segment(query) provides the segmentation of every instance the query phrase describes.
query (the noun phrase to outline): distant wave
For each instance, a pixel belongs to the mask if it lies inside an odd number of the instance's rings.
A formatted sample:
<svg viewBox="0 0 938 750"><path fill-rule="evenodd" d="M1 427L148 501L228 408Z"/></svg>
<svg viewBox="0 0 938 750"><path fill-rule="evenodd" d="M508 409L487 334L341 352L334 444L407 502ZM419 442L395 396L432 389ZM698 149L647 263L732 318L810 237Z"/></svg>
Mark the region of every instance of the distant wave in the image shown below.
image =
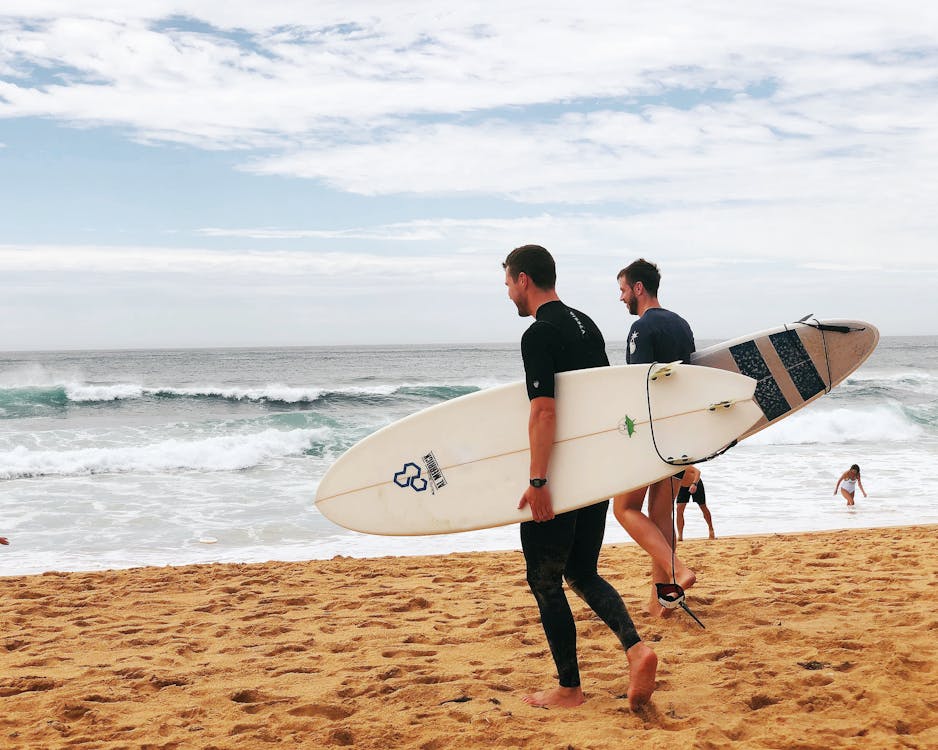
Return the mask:
<svg viewBox="0 0 938 750"><path fill-rule="evenodd" d="M94 474L138 472L207 471L235 471L255 467L273 459L302 455L311 451L330 437L331 431L326 428L287 430L268 429L257 433L229 435L194 440L170 439L138 446L119 446L62 450L31 450L22 446L0 453L0 479L17 479L48 476L76 476Z"/></svg>
<svg viewBox="0 0 938 750"><path fill-rule="evenodd" d="M935 375L927 371L902 369L889 371L867 371L861 370L853 373L846 378L845 384L852 384L876 382L885 384L894 383L900 383L915 384L931 382L938 380Z"/></svg>
<svg viewBox="0 0 938 750"><path fill-rule="evenodd" d="M88 404L143 399L187 399L238 401L262 403L299 404L321 401L343 401L370 400L398 396L418 397L433 400L446 400L479 390L483 386L439 384L385 384L363 387L350 386L333 388L299 387L275 383L259 386L234 386L200 385L177 387L152 387L129 383L103 384L68 383L60 385L32 386L0 389L0 415L23 416L22 412L30 407L62 407L71 404Z"/></svg>
<svg viewBox="0 0 938 750"><path fill-rule="evenodd" d="M839 444L861 442L897 442L912 441L934 433L938 426L926 412L902 407L898 405L880 405L868 409L852 408L824 409L809 406L804 410L765 429L746 441L751 444L770 445Z"/></svg>

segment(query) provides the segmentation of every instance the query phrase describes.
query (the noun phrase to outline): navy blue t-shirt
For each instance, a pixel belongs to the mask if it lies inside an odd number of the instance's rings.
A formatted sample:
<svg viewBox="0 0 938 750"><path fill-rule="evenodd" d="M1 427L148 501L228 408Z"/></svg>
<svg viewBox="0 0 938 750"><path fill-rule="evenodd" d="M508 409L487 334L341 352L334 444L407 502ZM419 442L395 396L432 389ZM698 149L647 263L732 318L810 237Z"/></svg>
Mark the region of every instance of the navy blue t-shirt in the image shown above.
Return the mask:
<svg viewBox="0 0 938 750"><path fill-rule="evenodd" d="M662 308L650 308L631 325L628 337L626 355L627 364L669 363L677 361L688 362L695 349L693 333L688 323L680 315Z"/></svg>
<svg viewBox="0 0 938 750"><path fill-rule="evenodd" d="M521 348L529 399L540 397L555 397L554 374L561 372L609 365L603 335L593 321L583 313L567 306L558 300L540 305L535 316L536 320L522 335Z"/></svg>

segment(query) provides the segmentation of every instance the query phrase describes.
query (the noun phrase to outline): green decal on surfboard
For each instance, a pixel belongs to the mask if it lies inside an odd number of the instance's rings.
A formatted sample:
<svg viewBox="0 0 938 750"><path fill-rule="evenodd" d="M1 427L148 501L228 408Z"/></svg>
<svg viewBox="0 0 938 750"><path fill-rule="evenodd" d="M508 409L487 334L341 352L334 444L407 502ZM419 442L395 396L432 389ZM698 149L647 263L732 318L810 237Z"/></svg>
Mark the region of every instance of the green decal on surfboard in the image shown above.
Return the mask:
<svg viewBox="0 0 938 750"><path fill-rule="evenodd" d="M634 434L635 430L635 421L630 417L627 414L620 423L620 431L624 430L630 438Z"/></svg>

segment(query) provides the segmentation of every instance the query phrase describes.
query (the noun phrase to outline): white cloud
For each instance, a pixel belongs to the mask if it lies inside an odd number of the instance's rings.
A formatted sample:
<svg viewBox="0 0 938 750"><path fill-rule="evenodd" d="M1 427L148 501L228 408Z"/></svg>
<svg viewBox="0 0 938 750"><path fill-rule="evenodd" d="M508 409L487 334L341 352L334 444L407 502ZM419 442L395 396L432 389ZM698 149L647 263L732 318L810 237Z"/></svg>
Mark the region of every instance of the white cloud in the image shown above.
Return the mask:
<svg viewBox="0 0 938 750"><path fill-rule="evenodd" d="M419 115L447 115L607 97L654 95L668 89L743 91L748 85L772 79L791 97L860 93L874 86L909 85L934 78L932 62L900 53L919 47L934 55L934 10L922 3L893 3L885 14L875 2L818 8L795 2L742 9L728 2L679 6L634 2L626 13L618 3L591 4L588 13L566 3L489 3L480 7L434 3L280 3L265 5L206 2L187 3L82 3L32 3L8 7L0 35L0 66L27 71L33 66L63 70L64 84L31 86L22 81L3 84L0 116L53 116L68 121L126 125L143 136L220 147L267 147L294 142L332 143L343 135L364 139L386 126ZM153 24L184 15L227 33L185 29L178 19L170 29Z"/></svg>
<svg viewBox="0 0 938 750"><path fill-rule="evenodd" d="M720 258L726 264L753 261L793 264L826 261L849 265L878 265L886 259L920 269L938 268L938 254L934 253L934 238L916 222L910 210L900 205L883 208L877 196L849 201L843 198L823 204L808 201L784 205L748 203L713 206L679 206L621 216L589 213L545 213L513 218L427 219L333 230L260 228L202 229L207 237L282 241L303 239L331 241L337 249L344 241L366 241L381 252L498 257L517 245L539 242L561 256L605 258L610 267L640 255L688 264L703 258Z"/></svg>
<svg viewBox="0 0 938 750"><path fill-rule="evenodd" d="M0 245L0 274L24 274L40 280L47 273L59 281L80 273L92 284L135 286L157 280L171 286L180 283L179 278L185 276L202 288L221 288L245 283L261 288L266 284L280 285L285 279L297 280L297 284L320 291L347 284L367 287L377 284L415 284L430 276L443 283L477 276L480 264L477 259L465 257L394 255L332 251L314 252L303 250L212 250L200 248L115 247L43 245L33 246ZM487 266L497 268L497 262L487 258Z"/></svg>

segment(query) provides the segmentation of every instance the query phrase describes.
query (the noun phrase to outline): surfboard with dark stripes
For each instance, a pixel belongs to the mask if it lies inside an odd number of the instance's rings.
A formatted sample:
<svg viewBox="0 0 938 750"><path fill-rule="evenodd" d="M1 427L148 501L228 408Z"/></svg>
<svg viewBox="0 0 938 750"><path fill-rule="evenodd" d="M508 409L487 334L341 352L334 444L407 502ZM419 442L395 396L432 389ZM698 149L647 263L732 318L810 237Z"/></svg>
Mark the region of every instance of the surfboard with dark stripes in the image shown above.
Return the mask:
<svg viewBox="0 0 938 750"><path fill-rule="evenodd" d="M747 437L803 407L828 392L844 380L870 356L879 341L879 333L875 326L859 320L810 320L805 322L791 323L744 336L712 346L697 352L691 357L691 364L718 368L740 373L756 380L755 400L763 412L763 418L746 433Z"/></svg>

